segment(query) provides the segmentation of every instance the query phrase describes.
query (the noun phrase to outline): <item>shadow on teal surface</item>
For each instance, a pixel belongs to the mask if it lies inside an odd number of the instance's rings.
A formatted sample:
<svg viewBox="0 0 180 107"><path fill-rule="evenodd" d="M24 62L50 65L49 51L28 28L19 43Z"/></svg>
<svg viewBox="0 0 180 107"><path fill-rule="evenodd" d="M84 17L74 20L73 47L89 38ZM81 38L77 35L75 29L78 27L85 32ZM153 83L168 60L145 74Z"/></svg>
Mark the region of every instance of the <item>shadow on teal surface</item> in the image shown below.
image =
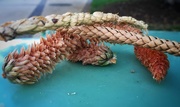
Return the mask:
<svg viewBox="0 0 180 107"><path fill-rule="evenodd" d="M116 107L120 106L125 107L162 107L180 107L180 71L179 73L180 58L168 54L168 58L170 62L170 68L166 77L160 84L153 80L151 75L146 68L142 66L138 60L135 57L133 50L133 46L125 45L112 45L108 44L112 50L116 53L118 59L117 64L103 67L95 66L88 65L84 66L80 63L74 63L66 61L62 61L61 63L58 63L55 69L52 74L48 74L42 78L39 82L33 85L20 85L12 84L7 80L0 77L1 88L0 89L0 106L2 105L6 107L37 107L41 106L46 107L85 107ZM180 41L180 32L163 32L151 31L150 34L155 35L160 35L157 37L165 38L173 40ZM10 47L0 52L1 58L5 56L10 52L16 47ZM15 46L19 49L23 44ZM0 60L0 66L2 66L3 60ZM130 72L134 69L134 73Z"/></svg>

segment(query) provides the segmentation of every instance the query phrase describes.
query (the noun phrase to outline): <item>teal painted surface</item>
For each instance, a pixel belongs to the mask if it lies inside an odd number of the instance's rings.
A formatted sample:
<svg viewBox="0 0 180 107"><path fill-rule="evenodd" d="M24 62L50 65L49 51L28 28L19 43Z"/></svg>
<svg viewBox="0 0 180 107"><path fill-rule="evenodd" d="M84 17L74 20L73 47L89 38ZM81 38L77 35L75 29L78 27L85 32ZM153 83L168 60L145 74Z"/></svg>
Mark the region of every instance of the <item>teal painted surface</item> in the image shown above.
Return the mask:
<svg viewBox="0 0 180 107"><path fill-rule="evenodd" d="M64 61L58 64L52 74L47 75L41 78L39 82L33 85L22 85L12 84L7 80L0 77L0 107L133 107L180 107L180 57L176 57L168 54L168 58L170 62L170 68L167 75L165 80L159 83L153 80L151 75L146 68L141 65L139 61L135 57L133 51L133 46L127 45L112 45L108 44L111 48L117 55L117 64L103 67L94 66L88 65L84 66L79 63L75 63ZM155 35L159 37L174 40L180 42L180 32L170 32L154 31L150 31L150 35ZM0 51L0 66L2 66L3 61L3 57L5 56L15 48L20 48L23 44L18 45L10 47L6 49ZM133 69L134 73L131 72ZM0 73L2 73L1 69Z"/></svg>

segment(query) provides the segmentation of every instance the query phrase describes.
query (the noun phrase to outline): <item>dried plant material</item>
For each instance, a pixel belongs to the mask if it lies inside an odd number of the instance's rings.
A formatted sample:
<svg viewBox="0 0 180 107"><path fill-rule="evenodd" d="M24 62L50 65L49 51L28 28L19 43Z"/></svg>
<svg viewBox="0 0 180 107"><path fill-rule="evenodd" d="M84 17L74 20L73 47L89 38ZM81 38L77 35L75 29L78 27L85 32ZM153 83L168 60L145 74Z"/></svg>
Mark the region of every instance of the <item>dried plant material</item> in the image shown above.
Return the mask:
<svg viewBox="0 0 180 107"><path fill-rule="evenodd" d="M35 33L42 31L49 30L56 30L56 33L51 36L47 36L46 40L42 37L39 44L33 43L26 51L23 47L19 53L16 50L8 55L5 59L3 67L3 72L2 76L9 79L12 83L27 84L32 84L36 82L40 79L43 74L47 73L51 73L55 65L62 60L66 59L75 62L80 61L84 64L100 65L101 66L116 63L116 56L107 46L103 45L103 42L107 42L115 44L129 44L135 46L135 53L137 57L150 71L153 75L153 78L157 80L157 81L161 81L165 76L169 67L169 63L166 56L162 51L173 55L180 56L180 44L179 42L162 39L144 34L143 31L147 31L147 25L143 21L139 21L131 17L122 16L118 16L117 14L98 12L94 12L93 14L85 13L72 13L68 12L61 15L55 15L55 14L44 17L42 16L38 16L32 17L28 19L23 19L6 23L0 26L0 40L7 41L13 39L17 36L22 34Z"/></svg>
<svg viewBox="0 0 180 107"><path fill-rule="evenodd" d="M120 26L124 24L126 25L130 25L135 28L140 30L141 31L147 31L147 26L149 26L142 21L139 21L131 17L123 16L118 16L117 14L98 12L94 12L93 14L85 13L73 13L67 12L67 13L60 15L53 14L45 17L41 16L38 16L32 17L28 19L23 19L11 22L6 23L1 26L0 27L0 40L8 41L9 40L13 39L17 36L23 34L31 33L36 33L41 31L50 30L56 30L60 28L65 28L62 30L67 31L67 30L72 33L79 34L83 36L88 36L85 38L90 38L92 35L95 38L104 39L108 39L110 35L112 40L113 39L117 39L118 37L117 41L111 41L105 40L112 43L119 43L119 42L118 40L123 41L122 43L126 43L134 45L138 44L140 46L153 48L153 49L169 53L175 55L179 56L180 54L180 43L173 41L168 40L160 39L156 37L148 36L141 33L138 33L133 31L129 31L127 27L126 31L125 29L119 29L115 27L120 25ZM122 35L129 35L126 37L122 37L116 36L121 34L118 33L122 33ZM74 27L78 30L72 32L72 27ZM109 26L105 26L109 24L113 24L115 26L108 27ZM129 42L125 42L123 40L125 39ZM94 25L98 24L101 26L96 26ZM106 36L102 35L106 34ZM80 26L77 28L75 27ZM128 31L128 33L125 32ZM138 37L143 37L141 38Z"/></svg>
<svg viewBox="0 0 180 107"><path fill-rule="evenodd" d="M8 78L12 83L25 84L32 84L36 82L40 79L42 75L48 73L52 73L52 71L57 63L66 58L69 60L74 61L82 61L83 63L84 64L101 65L101 66L115 63L116 62L116 58L112 51L106 46L102 45L104 44L100 44L95 40L91 40L91 44L89 44L86 40L82 38L77 35L73 35L61 34L61 33L57 31L56 33L51 36L47 36L47 39L41 38L39 45L35 43L26 50L22 48L19 54L16 50L8 55L5 59L5 62L3 66L3 71L4 71L2 75L4 78Z"/></svg>
<svg viewBox="0 0 180 107"><path fill-rule="evenodd" d="M109 27L101 26L73 26L75 27L63 28L59 28L58 31L61 32L69 34L77 34L83 37L84 38L89 38L87 39L95 38L100 39L98 40L103 41L115 44L129 44L137 46L145 47L156 50L164 52L166 52L173 55L180 56L180 43L173 41L162 39L155 37L151 36L147 36L141 33L134 32L126 30L117 29Z"/></svg>
<svg viewBox="0 0 180 107"><path fill-rule="evenodd" d="M61 47L62 48L65 47L64 42L63 42L61 37L59 36L53 35L52 37L48 36L47 39L41 38L40 43L38 44L35 43L30 47L26 50L25 51L23 47L20 52L19 54L17 51L15 51L11 53L5 58L5 62L3 68L3 76L4 78L8 78L11 82L15 83L24 84L32 84L38 81L43 74L48 73L52 73L52 71L57 62L58 62L63 59L63 55L66 55L66 53L63 53L59 51Z"/></svg>
<svg viewBox="0 0 180 107"><path fill-rule="evenodd" d="M169 62L166 55L162 52L155 50L153 50L146 48L135 46L134 51L136 56L141 62L145 67L147 67L152 74L153 75L153 79L154 79L159 82L163 79L164 79L167 73L167 71L169 67Z"/></svg>
<svg viewBox="0 0 180 107"><path fill-rule="evenodd" d="M94 12L93 14L87 13L73 13L67 12L67 13L60 15L58 15L54 14L43 17L44 16L35 16L28 19L23 19L12 22L8 22L0 26L0 37L2 37L1 41L2 40L6 40L5 41L13 39L16 36L22 34L33 33L31 32L36 33L41 31L50 30L55 30L59 28L60 27L79 26L80 25L91 25L96 23L101 24L112 22L115 23L128 23L138 27L138 28L142 29L147 30L147 23L146 25L143 21L139 21L131 17L121 17L116 14L99 12Z"/></svg>
<svg viewBox="0 0 180 107"><path fill-rule="evenodd" d="M84 63L82 64L87 64L98 65L102 66L112 64L114 63L115 65L116 61L116 57L114 53L106 46L101 44L102 45L94 44L89 44L91 45L87 48L84 48L76 51L68 57L68 59L74 62L81 61Z"/></svg>

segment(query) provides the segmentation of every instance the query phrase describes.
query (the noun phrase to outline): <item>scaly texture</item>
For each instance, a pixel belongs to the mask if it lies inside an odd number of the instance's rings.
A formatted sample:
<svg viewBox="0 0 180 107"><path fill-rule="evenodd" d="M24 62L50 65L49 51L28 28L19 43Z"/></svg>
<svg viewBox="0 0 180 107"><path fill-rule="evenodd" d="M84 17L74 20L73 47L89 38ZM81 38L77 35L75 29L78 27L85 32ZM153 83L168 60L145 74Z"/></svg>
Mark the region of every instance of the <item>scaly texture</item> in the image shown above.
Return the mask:
<svg viewBox="0 0 180 107"><path fill-rule="evenodd" d="M73 13L67 12L67 13L60 15L53 14L45 17L41 16L35 16L28 19L23 19L15 21L7 22L0 26L0 40L4 40L7 41L13 39L18 35L30 33L36 33L41 31L50 30L55 30L59 28L60 27L79 26L82 25L93 25L96 23L101 24L108 23L110 22L115 24L126 23L130 24L137 27L141 29L147 30L147 23L146 25L143 21L139 21L131 17L129 17L125 16L121 17L116 14L99 12L94 12L93 14L85 13Z"/></svg>
<svg viewBox="0 0 180 107"><path fill-rule="evenodd" d="M149 52L154 51L151 57L155 57L159 55L165 55L164 52L179 56L180 54L180 43L172 41L161 39L143 34L143 30L146 31L148 26L143 21L139 21L131 17L121 17L116 14L97 12L92 14L86 13L66 13L62 15L52 15L44 17L40 16L32 17L28 19L23 19L11 22L8 22L0 26L0 40L5 40L5 41L13 39L17 36L22 34L35 33L49 29L56 30L56 35L55 33L52 37L48 36L46 40L42 38L40 44L34 44L26 50L22 49L23 50L19 53L15 51L11 53L5 58L5 62L3 68L3 77L8 78L11 82L15 83L24 84L30 84L34 83L45 73L51 72L56 63L65 58L68 60L76 62L77 61L81 61L85 64L101 65L105 65L117 62L116 61L116 57L108 47L104 46L102 42L104 41L112 43L125 44L131 44L135 46L135 50L138 59L142 61L145 66L152 72L155 79L159 81L166 75L167 69L163 66L167 64L167 57L164 57L161 63L155 59L151 60L147 63L144 63L149 56L144 57L143 52ZM153 63L158 62L155 64Z"/></svg>
<svg viewBox="0 0 180 107"><path fill-rule="evenodd" d="M180 56L180 43L176 42L177 41L173 41L162 39L160 39L156 37L151 36L147 36L143 34L129 31L127 30L123 30L115 29L110 27L92 26L73 26L75 27L66 28L62 28L62 27L58 29L58 31L70 34L77 34L83 37L84 38L90 38L88 39L94 38L98 39L100 41L104 41L112 43L125 44L131 44L137 46L145 47L156 50L169 53L170 54L177 55L175 56Z"/></svg>
<svg viewBox="0 0 180 107"><path fill-rule="evenodd" d="M12 39L13 39L18 35L30 33L35 33L49 29L51 29L55 30L61 28L65 28L71 30L73 30L70 28L74 27L79 26L78 30L82 30L86 29L85 26L89 27L89 25L95 26L96 24L100 24L101 27L97 28L87 28L91 30L94 29L94 32L89 32L92 34L99 35L98 29L104 29L103 32L101 31L100 33L106 33L110 36L115 33L116 33L116 28L113 26L107 29L108 28L101 28L103 27L107 27L106 24L112 24L116 26L117 25L118 26L124 24L132 25L132 26L142 30L147 30L147 25L143 21L139 21L131 17L122 16L122 17L117 15L117 14L98 12L94 12L93 14L85 13L69 13L69 12L62 15L55 15L55 14L44 17L42 16L38 16L32 17L28 19L23 19L15 21L4 23L6 24L1 25L0 30L0 40L4 40L6 41ZM129 36L125 38L131 37L129 40L131 39L132 40L127 43L130 44L137 45L133 43L136 41L136 43L139 42L138 45L145 47L146 47L165 52L175 55L179 56L180 54L180 43L173 41L168 41L161 39L155 38L157 37L147 36L143 35L143 37L144 38L140 38L137 36L141 36L143 34L133 34L133 37ZM119 41L111 41L109 42L119 43ZM98 36L99 39L104 39L102 35L102 37ZM70 33L79 33L76 31L72 32ZM124 38L120 38L116 39L119 40L124 39ZM79 29L80 27L84 29ZM148 44L144 43L148 42ZM114 38L114 36L111 37ZM128 33L131 34L133 33ZM121 42L124 43L126 42Z"/></svg>
<svg viewBox="0 0 180 107"><path fill-rule="evenodd" d="M154 79L159 82L163 79L164 79L167 73L167 71L169 67L169 62L166 55L163 53L159 51L149 49L136 46L135 46L134 50L136 57L140 60L143 65L147 67L152 74Z"/></svg>
<svg viewBox="0 0 180 107"><path fill-rule="evenodd" d="M153 78L157 81L159 82L164 78L165 78L166 75L169 67L169 63L168 58L165 54L156 50L154 50L147 48L136 46L135 45L134 50L135 54L137 58L138 59L139 59L144 66L148 68L151 73L153 74ZM125 30L131 32L142 34L141 30L137 28L130 26L129 26L125 24L126 25L117 26L119 27L113 27L119 30Z"/></svg>
<svg viewBox="0 0 180 107"><path fill-rule="evenodd" d="M106 46L102 44L98 45L99 44L92 44L92 43L86 48L80 49L76 51L68 57L68 59L74 62L81 61L84 63L82 64L87 64L98 65L102 66L107 65L112 63L116 63L116 57L112 51Z"/></svg>
<svg viewBox="0 0 180 107"><path fill-rule="evenodd" d="M16 51L15 51L11 53L5 58L5 62L3 68L3 74L2 74L4 78L8 78L12 83L25 84L32 84L38 81L43 74L48 73L52 73L52 70L59 61L64 59L65 57L69 60L76 61L81 61L85 64L102 65L106 65L117 62L116 61L116 57L108 47L101 45L97 44L99 43L94 40L90 40L95 43L89 44L88 43L85 39L81 38L77 35L72 35L62 34L59 32L55 32L57 33L51 36L47 36L47 39L41 38L39 45L35 43L26 50L25 51L22 47L20 54ZM85 52L85 58L81 58L78 56ZM90 52L91 49L94 54L90 55L86 54ZM77 57L73 55L75 55L76 53ZM107 55L105 59L104 56Z"/></svg>
<svg viewBox="0 0 180 107"><path fill-rule="evenodd" d="M8 78L12 83L25 84L32 84L39 80L41 76L41 75L45 73L51 73L56 63L63 59L63 57L67 55L66 51L63 51L66 47L61 37L58 37L54 35L54 36L46 38L48 39L46 40L42 38L41 39L40 44L38 44L34 43L31 47L28 48L28 50L24 50L22 47L20 54L16 51L15 51L11 53L5 58L5 62L3 68L3 76L4 78Z"/></svg>

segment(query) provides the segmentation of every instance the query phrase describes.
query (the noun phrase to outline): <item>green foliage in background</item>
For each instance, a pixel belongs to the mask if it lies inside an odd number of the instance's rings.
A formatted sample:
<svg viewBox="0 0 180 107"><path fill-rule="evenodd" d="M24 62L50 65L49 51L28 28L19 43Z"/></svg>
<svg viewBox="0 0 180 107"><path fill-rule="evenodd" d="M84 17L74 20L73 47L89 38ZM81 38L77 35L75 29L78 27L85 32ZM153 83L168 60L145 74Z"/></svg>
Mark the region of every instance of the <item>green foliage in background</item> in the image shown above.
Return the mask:
<svg viewBox="0 0 180 107"><path fill-rule="evenodd" d="M98 11L99 10L106 5L113 3L120 2L124 2L129 0L92 0L91 7L91 12Z"/></svg>

